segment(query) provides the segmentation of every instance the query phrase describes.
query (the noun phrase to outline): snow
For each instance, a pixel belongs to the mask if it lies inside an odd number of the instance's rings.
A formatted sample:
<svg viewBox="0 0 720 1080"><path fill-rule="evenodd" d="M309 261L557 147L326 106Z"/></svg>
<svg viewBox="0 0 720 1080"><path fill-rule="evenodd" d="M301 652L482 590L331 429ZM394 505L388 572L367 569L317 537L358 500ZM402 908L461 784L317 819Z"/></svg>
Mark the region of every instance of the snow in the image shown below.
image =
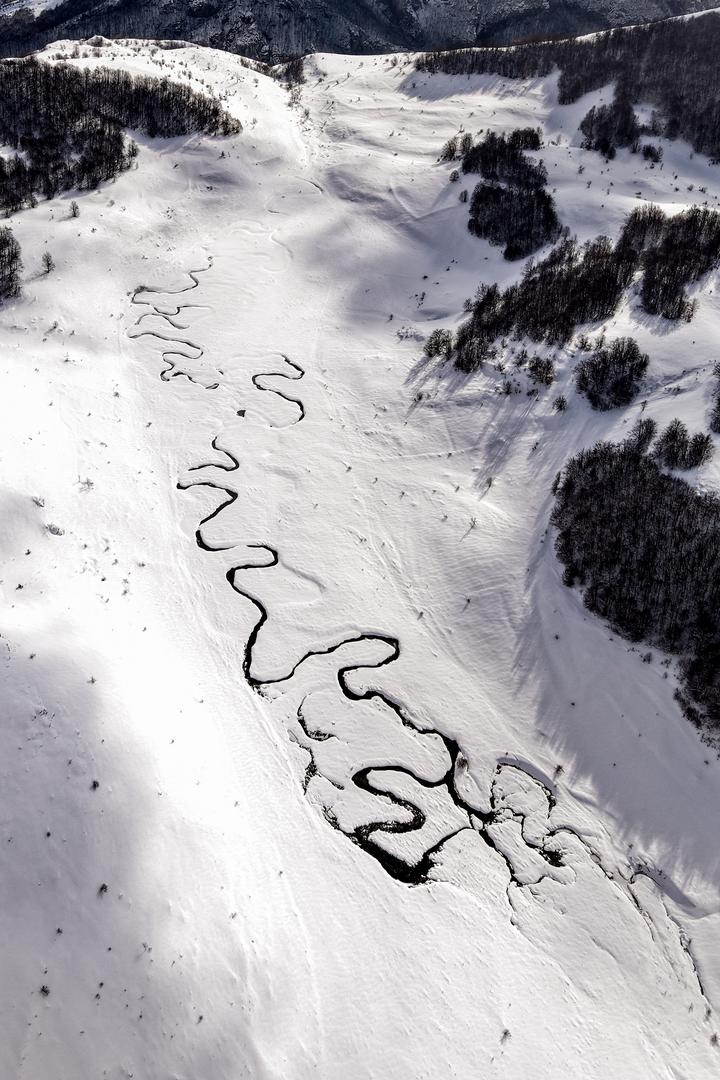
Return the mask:
<svg viewBox="0 0 720 1080"><path fill-rule="evenodd" d="M37 17L41 12L57 6L62 0L4 0L0 5L0 15L11 15L18 11L23 10L31 12Z"/></svg>
<svg viewBox="0 0 720 1080"><path fill-rule="evenodd" d="M139 167L96 192L79 194L80 218L69 217L70 192L11 219L25 259L24 297L2 307L2 695L0 923L5 948L0 995L5 1026L0 1073L20 1080L142 1077L420 1080L427 1077L711 1078L718 1068L714 1012L720 993L717 829L720 767L673 701L674 672L616 637L563 585L548 526L551 481L571 452L600 438L622 438L639 407L596 415L573 392L570 360L564 356L556 386L536 400L498 395L496 374L436 379L421 363L418 336L462 320L462 302L483 281L509 282L521 269L467 233L467 213L436 154L454 131L543 125L546 162L562 220L582 238L615 233L640 192L670 212L720 195L717 172L681 142L666 144L662 170L622 151L610 166L578 148L577 123L611 88L561 109L554 82L416 75L409 58L312 56L297 107L282 86L223 52L122 42L82 51L75 63L168 74L221 93L245 131L232 139L197 137L141 143ZM632 334L651 356L646 415L705 426L720 313L715 279L702 283L695 320L670 329L644 317L630 299L607 329ZM379 847L410 864L437 846L432 881L411 888L337 830L378 821L411 822L411 812L351 781L364 768L370 785L424 810L422 830L376 834ZM454 776L470 816L448 794L448 739L462 748ZM694 482L717 489L719 462L701 469ZM46 245L58 264L51 276L39 272ZM46 59L72 55L70 42L48 46ZM559 416L550 403L564 389L572 404Z"/></svg>

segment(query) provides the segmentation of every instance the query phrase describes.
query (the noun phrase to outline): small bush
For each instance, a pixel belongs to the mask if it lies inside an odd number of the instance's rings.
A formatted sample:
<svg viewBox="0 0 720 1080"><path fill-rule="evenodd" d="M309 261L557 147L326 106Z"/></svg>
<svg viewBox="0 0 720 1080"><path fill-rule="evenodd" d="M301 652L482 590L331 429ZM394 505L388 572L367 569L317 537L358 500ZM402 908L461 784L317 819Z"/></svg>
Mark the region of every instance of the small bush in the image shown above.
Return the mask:
<svg viewBox="0 0 720 1080"><path fill-rule="evenodd" d="M652 418L643 418L638 420L631 431L626 443L628 448L640 454L646 454L655 436L657 429L657 424Z"/></svg>
<svg viewBox="0 0 720 1080"><path fill-rule="evenodd" d="M645 160L655 164L660 163L663 157L663 149L653 144L645 144L642 148L642 155Z"/></svg>

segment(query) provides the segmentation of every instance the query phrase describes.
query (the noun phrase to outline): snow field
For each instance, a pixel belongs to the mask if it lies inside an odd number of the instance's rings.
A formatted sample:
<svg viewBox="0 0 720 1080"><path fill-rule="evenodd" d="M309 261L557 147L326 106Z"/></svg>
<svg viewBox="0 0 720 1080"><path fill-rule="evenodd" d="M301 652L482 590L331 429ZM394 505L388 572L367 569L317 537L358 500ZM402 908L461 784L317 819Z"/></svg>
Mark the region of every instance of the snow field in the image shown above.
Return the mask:
<svg viewBox="0 0 720 1080"><path fill-rule="evenodd" d="M483 281L508 282L520 269L468 233L458 190L434 159L453 132L541 124L560 219L582 238L616 232L640 192L669 210L718 197L716 172L681 143L666 145L662 171L624 153L608 166L578 147L577 123L602 92L571 107L557 107L554 82L417 76L406 58L311 57L297 107L280 85L228 55L198 48L164 50L130 42L103 47L76 62L169 74L221 92L246 129L233 139L141 140L139 169L80 199L81 217L69 220L70 193L12 219L26 264L23 298L2 308L3 554L3 933L10 946L0 997L9 1032L0 1052L4 1073L28 1080L96 1075L237 1078L501 1076L710 1077L718 1066L711 1009L719 994L716 812L720 794L717 761L679 714L660 654L652 664L585 612L578 595L563 588L547 525L552 477L576 448L623 435L638 406L600 417L575 395L563 417L552 412L552 397L572 387L572 360L562 355L556 385L538 399L499 397L496 373L437 379L421 362L420 336L462 320L462 302ZM642 316L631 297L607 332L634 335L651 358L646 415L700 427L708 407L718 313L714 282L704 283L696 319L671 332ZM371 822L412 824L411 806L425 815L419 830L375 833L378 848L409 865L437 847L431 882L410 888L343 833ZM46 244L59 265L50 277L38 273ZM717 462L701 471L697 483L718 488ZM72 53L63 42L45 50L48 57Z"/></svg>

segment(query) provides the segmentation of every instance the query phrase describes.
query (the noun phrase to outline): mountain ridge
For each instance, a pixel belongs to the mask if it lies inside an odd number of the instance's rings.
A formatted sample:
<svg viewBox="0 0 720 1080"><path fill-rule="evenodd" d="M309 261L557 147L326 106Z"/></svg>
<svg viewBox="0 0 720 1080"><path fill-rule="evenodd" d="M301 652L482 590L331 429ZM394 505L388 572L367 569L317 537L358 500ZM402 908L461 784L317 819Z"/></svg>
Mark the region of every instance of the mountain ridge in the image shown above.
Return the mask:
<svg viewBox="0 0 720 1080"><path fill-rule="evenodd" d="M159 0L148 4L135 0L69 0L53 5L27 1L22 7L16 1L0 4L0 55L25 54L60 38L82 38L100 34L110 37L178 38L274 63L294 55L315 52L363 53L491 44L507 44L532 38L585 33L700 11L713 7L713 0L575 0L459 0L451 4L444 0L362 0L361 4L342 0L281 0L273 5L254 0L185 0L172 4Z"/></svg>

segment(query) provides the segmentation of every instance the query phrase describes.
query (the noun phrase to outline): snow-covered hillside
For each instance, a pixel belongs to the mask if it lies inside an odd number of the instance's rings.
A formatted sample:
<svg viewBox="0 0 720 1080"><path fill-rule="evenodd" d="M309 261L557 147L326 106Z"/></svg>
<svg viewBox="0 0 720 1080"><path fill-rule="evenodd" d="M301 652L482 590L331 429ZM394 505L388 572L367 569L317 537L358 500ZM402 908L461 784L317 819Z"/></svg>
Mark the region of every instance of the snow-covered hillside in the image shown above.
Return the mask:
<svg viewBox="0 0 720 1080"><path fill-rule="evenodd" d="M96 192L57 197L11 219L25 262L23 296L0 309L2 679L0 1075L24 1080L151 1077L191 1080L420 1080L424 1078L709 1078L717 1074L720 971L717 830L720 764L677 708L673 668L618 639L563 584L548 525L552 479L575 449L627 433L641 406L597 414L572 390L571 362L565 354L556 387L536 398L501 395L498 373L437 378L422 360L422 341L433 328L456 326L479 282L510 282L521 270L467 231L467 212L437 153L453 132L542 125L545 161L561 219L582 239L616 231L640 198L672 210L720 198L719 173L681 142L665 143L662 170L623 150L611 164L579 148L578 121L609 89L560 108L554 81L418 75L408 57L310 57L299 95L223 52L124 43L88 48L74 62L171 76L219 93L245 129L238 137L140 141L139 167ZM720 317L715 279L702 284L696 318L669 331L628 301L608 329L632 334L650 355L646 415L704 425ZM695 478L699 486L720 489L718 459ZM47 48L48 62L73 55L69 41ZM571 407L558 415L551 398L565 389ZM42 274L43 251L52 252L58 269Z"/></svg>

